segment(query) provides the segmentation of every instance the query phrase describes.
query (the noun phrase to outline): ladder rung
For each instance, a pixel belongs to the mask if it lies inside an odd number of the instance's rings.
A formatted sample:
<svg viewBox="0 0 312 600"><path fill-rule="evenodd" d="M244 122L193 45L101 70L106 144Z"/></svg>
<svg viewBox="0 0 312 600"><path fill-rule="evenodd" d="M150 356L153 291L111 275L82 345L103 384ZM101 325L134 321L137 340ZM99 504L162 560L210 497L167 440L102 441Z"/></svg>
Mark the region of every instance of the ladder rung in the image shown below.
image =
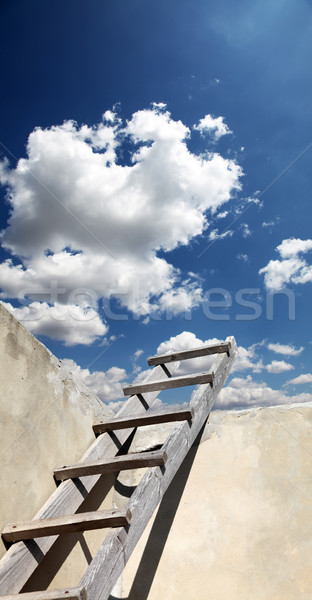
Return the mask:
<svg viewBox="0 0 312 600"><path fill-rule="evenodd" d="M155 381L150 383L134 385L134 384L124 388L123 391L125 396L136 394L142 394L146 392L157 391L198 384L209 383L213 383L214 373L200 373L198 374L192 374L185 376L175 377L169 378L165 380Z"/></svg>
<svg viewBox="0 0 312 600"><path fill-rule="evenodd" d="M94 433L98 434L110 431L128 428L133 428L155 424L178 421L189 420L193 419L193 409L185 410L178 409L170 412L159 411L155 412L147 411L147 413L143 415L132 417L121 417L111 420L101 421L93 425Z"/></svg>
<svg viewBox="0 0 312 600"><path fill-rule="evenodd" d="M55 518L42 519L16 523L7 525L3 530L2 535L5 542L14 542L42 537L89 530L111 527L120 527L128 525L131 519L131 515L130 511L107 510L105 511L98 511L82 513Z"/></svg>
<svg viewBox="0 0 312 600"><path fill-rule="evenodd" d="M51 590L46 591L32 592L11 595L5 596L1 596L1 600L87 600L87 596L86 592L84 588L67 588L67 589L51 591Z"/></svg>
<svg viewBox="0 0 312 600"><path fill-rule="evenodd" d="M99 459L99 460L86 463L80 463L73 465L57 468L54 472L54 476L57 481L62 481L66 479L98 474L117 472L124 470L147 467L158 466L163 466L167 460L167 456L166 452L162 450L154 451L118 456L107 459Z"/></svg>
<svg viewBox="0 0 312 600"><path fill-rule="evenodd" d="M168 354L160 356L154 356L147 359L147 361L150 366L154 366L170 362L200 357L202 356L214 354L227 352L229 354L230 349L231 345L230 342L226 342L211 346L204 346L188 350L175 353Z"/></svg>

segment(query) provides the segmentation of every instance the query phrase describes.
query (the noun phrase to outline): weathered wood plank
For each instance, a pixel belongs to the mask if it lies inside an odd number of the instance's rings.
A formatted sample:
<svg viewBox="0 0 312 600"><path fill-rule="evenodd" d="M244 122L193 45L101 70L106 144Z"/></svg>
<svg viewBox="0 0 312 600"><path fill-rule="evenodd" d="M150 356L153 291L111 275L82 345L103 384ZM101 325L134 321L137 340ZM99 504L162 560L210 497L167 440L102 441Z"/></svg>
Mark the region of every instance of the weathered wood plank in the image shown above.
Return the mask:
<svg viewBox="0 0 312 600"><path fill-rule="evenodd" d="M101 459L87 463L79 463L75 465L66 466L57 468L54 472L54 476L57 481L61 481L66 479L102 473L109 473L132 469L156 466L162 466L166 463L167 457L166 453L162 450L158 450L141 453L135 453L127 455L117 456L110 459Z"/></svg>
<svg viewBox="0 0 312 600"><path fill-rule="evenodd" d="M126 417L116 418L112 420L101 421L93 425L94 434L99 434L104 432L128 428L133 428L155 424L187 420L191 420L193 416L193 410L180 410L168 411L158 411L153 412L147 411L145 415L134 417Z"/></svg>
<svg viewBox="0 0 312 600"><path fill-rule="evenodd" d="M33 592L23 593L17 595L1 596L1 600L87 600L86 591L82 588L68 588L62 590Z"/></svg>
<svg viewBox="0 0 312 600"><path fill-rule="evenodd" d="M204 346L196 348L191 349L186 351L182 351L159 356L158 355L148 358L147 361L150 366L154 366L176 361L184 360L194 358L220 353L229 353L230 349L230 343L221 343L217 345Z"/></svg>
<svg viewBox="0 0 312 600"><path fill-rule="evenodd" d="M16 542L0 560L0 595L19 593L23 587L57 539L57 535L37 539L36 544L38 548L38 552L35 556L23 542ZM63 482L59 486L36 515L34 519L50 518L77 512L84 500L84 495L71 479ZM117 443L122 445L133 431L128 429L114 434L114 440L107 434L100 435L86 452L82 458L85 462L116 455L118 451ZM117 413L117 417L143 415L146 411L152 405L158 394L154 392L149 394L145 394L143 399L133 395ZM84 478L83 485L86 493L91 491L98 481L101 475L95 475ZM147 381L156 381L162 379L164 374L160 366L150 371L147 376ZM171 370L175 369L177 365L172 365Z"/></svg>
<svg viewBox="0 0 312 600"><path fill-rule="evenodd" d="M132 495L128 505L132 514L132 523L128 530L119 528L109 533L81 580L80 584L86 587L87 592L93 600L107 600L111 591L159 502L197 436L209 414L213 404L219 392L226 380L237 353L235 338L226 338L231 344L230 358L223 354L219 354L214 362L213 367L215 373L214 386L203 385L192 394L191 405L194 411L194 417L190 427L188 423L183 423L174 429L164 446L169 458L163 471L157 468L148 470Z"/></svg>
<svg viewBox="0 0 312 600"><path fill-rule="evenodd" d="M124 511L116 510L95 511L71 515L67 515L62 517L34 520L9 524L2 530L2 536L5 542L14 542L48 536L105 528L126 526L130 523L131 517L131 513L129 509Z"/></svg>
<svg viewBox="0 0 312 600"><path fill-rule="evenodd" d="M159 381L150 383L137 384L129 385L123 389L124 395L127 396L134 394L143 394L146 392L158 391L168 389L170 389L192 385L209 383L211 384L213 383L214 373L200 373L187 375L178 377L174 377Z"/></svg>

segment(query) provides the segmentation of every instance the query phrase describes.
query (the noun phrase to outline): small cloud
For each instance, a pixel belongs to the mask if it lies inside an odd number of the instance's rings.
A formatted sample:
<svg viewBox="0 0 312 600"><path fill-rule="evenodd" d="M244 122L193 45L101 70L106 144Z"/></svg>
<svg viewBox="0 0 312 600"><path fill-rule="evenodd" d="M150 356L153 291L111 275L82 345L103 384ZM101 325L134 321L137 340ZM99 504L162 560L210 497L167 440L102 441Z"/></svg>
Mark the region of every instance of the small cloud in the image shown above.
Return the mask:
<svg viewBox="0 0 312 600"><path fill-rule="evenodd" d="M248 224L244 223L242 223L240 227L241 231L242 229L242 234L244 238L251 236L252 232L250 229Z"/></svg>
<svg viewBox="0 0 312 600"><path fill-rule="evenodd" d="M226 217L229 213L230 212L226 210L222 212L221 212L218 214L216 216L217 219L221 219Z"/></svg>
<svg viewBox="0 0 312 600"><path fill-rule="evenodd" d="M139 349L134 352L134 353L130 358L130 360L132 364L132 372L135 376L136 375L141 372L142 369L141 368L137 363L137 361L144 352L142 349Z"/></svg>
<svg viewBox="0 0 312 600"><path fill-rule="evenodd" d="M298 385L303 384L312 383L312 374L308 373L307 374L303 374L287 382L286 385L290 385L290 384L294 385Z"/></svg>
<svg viewBox="0 0 312 600"><path fill-rule="evenodd" d="M238 259L244 261L244 262L248 262L249 258L248 260L248 255L246 254L240 253L236 255Z"/></svg>
<svg viewBox="0 0 312 600"><path fill-rule="evenodd" d="M288 356L296 356L300 354L301 354L304 349L304 347L296 348L290 345L285 345L278 343L269 343L268 345L268 349L276 353Z"/></svg>
<svg viewBox="0 0 312 600"><path fill-rule="evenodd" d="M280 218L278 215L276 218L270 221L265 221L262 223L262 227L271 229L280 222Z"/></svg>
<svg viewBox="0 0 312 600"><path fill-rule="evenodd" d="M285 284L289 283L300 284L304 284L312 281L312 266L300 255L307 253L312 250L312 239L304 240L294 238L284 239L276 249L280 256L279 260L271 260L266 266L259 270L259 274L264 274L264 281L267 288L271 290L278 290L283 288Z"/></svg>
<svg viewBox="0 0 312 600"><path fill-rule="evenodd" d="M209 241L214 241L228 237L232 237L232 236L234 232L233 230L228 230L222 233L218 233L218 231L219 230L215 229L210 232L208 237Z"/></svg>
<svg viewBox="0 0 312 600"><path fill-rule="evenodd" d="M162 111L167 108L167 104L162 102L153 102L152 105L153 109L157 111Z"/></svg>
<svg viewBox="0 0 312 600"><path fill-rule="evenodd" d="M224 117L218 117L216 118L209 114L208 113L205 117L200 120L198 125L194 125L193 128L198 131L199 131L202 136L206 134L211 135L217 142L222 136L227 135L233 133L224 121Z"/></svg>
<svg viewBox="0 0 312 600"><path fill-rule="evenodd" d="M102 120L105 121L112 122L112 124L115 120L116 116L116 114L110 110L106 110L103 114L102 116Z"/></svg>
<svg viewBox="0 0 312 600"><path fill-rule="evenodd" d="M279 361L275 360L270 363L271 364L266 365L266 369L269 373L273 373L275 374L280 373L294 369L294 366L284 361Z"/></svg>

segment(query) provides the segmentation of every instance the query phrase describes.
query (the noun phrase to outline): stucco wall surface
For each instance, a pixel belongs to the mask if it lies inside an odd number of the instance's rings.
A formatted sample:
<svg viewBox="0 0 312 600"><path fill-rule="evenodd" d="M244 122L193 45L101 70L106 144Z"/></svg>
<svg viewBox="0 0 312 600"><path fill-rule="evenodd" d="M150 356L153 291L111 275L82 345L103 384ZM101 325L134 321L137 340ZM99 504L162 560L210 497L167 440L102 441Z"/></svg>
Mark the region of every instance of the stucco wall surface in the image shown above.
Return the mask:
<svg viewBox="0 0 312 600"><path fill-rule="evenodd" d="M77 462L94 440L92 425L96 419L112 413L98 398L74 377L71 373L0 304L0 498L0 528L11 522L32 519L37 512L55 489L53 474L54 468L63 464ZM0 557L5 551L2 541L0 541Z"/></svg>
<svg viewBox="0 0 312 600"><path fill-rule="evenodd" d="M194 600L312 600L312 594L312 471L311 467L312 447L312 404L238 411L212 411L199 446L193 449L178 473L130 560L119 583L114 590L113 597L131 600L187 599ZM159 440L155 427L138 430L130 451L145 449ZM137 474L123 473L122 478L123 485L131 487L136 481ZM168 432L162 427L160 438L164 440Z"/></svg>
<svg viewBox="0 0 312 600"><path fill-rule="evenodd" d="M199 443L192 448L142 537L111 596L111 600L182 600L312 600L311 544L312 540L312 435L312 404L238 411L213 411ZM53 469L62 464L78 461L94 439L92 423L109 412L99 400L70 374L55 357L0 305L0 527L11 521L31 519L54 490ZM76 585L106 534L105 530L61 537L25 587L24 591ZM124 506L145 470L121 472L118 476L102 477L81 509L86 510ZM175 424L138 428L129 452L151 449L165 441Z"/></svg>

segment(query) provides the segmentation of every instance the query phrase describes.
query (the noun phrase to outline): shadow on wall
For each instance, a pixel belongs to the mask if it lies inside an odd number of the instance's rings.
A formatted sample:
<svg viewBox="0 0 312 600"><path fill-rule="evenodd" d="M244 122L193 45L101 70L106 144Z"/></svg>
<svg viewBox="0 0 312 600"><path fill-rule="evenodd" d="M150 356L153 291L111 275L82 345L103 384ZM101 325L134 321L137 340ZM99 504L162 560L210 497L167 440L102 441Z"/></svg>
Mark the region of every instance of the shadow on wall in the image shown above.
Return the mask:
<svg viewBox="0 0 312 600"><path fill-rule="evenodd" d="M193 445L164 495L156 516L148 539L138 568L133 581L127 600L147 600L166 542L186 484L191 470L206 423L206 421ZM110 595L108 600L121 600L123 599Z"/></svg>

